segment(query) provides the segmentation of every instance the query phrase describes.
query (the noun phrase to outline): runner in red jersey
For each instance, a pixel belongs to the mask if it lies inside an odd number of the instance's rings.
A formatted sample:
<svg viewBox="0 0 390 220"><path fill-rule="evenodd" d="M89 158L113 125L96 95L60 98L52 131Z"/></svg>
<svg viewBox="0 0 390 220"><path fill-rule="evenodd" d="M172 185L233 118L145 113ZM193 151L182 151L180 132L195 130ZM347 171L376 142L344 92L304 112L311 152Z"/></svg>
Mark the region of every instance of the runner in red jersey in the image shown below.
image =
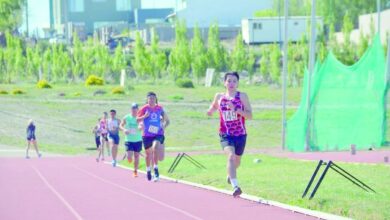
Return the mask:
<svg viewBox="0 0 390 220"><path fill-rule="evenodd" d="M217 93L207 113L211 117L215 111L219 110L220 118L220 128L219 130L220 142L223 149L227 154L228 158L227 163L228 182L233 186L233 196L235 197L239 196L242 192L238 184L236 171L240 164L241 157L243 154L245 148L247 135L245 124L245 119L252 119L252 111L248 96L244 93L237 91L239 76L237 72L227 72L224 77L224 84L226 88L226 93Z"/></svg>

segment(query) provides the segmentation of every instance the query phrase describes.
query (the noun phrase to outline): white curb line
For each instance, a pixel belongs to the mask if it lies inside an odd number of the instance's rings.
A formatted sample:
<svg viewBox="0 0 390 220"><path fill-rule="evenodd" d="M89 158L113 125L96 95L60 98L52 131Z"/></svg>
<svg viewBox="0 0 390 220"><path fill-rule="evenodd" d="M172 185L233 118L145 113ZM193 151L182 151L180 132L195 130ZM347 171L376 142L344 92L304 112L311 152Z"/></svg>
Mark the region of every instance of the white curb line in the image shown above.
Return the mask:
<svg viewBox="0 0 390 220"><path fill-rule="evenodd" d="M322 212L289 205L275 201L267 200L263 198L250 195L244 193L240 195L240 199L241 198L254 202L266 205L269 205L289 210L293 212L300 213L306 215L312 216L320 219L339 220L350 220L351 218L340 216ZM216 187L195 183L183 180L171 178L166 176L160 175L160 178L171 181L195 187L212 191L221 193L229 195L232 195L231 191L216 188ZM134 169L118 164L116 165L123 169L132 170ZM145 173L147 172L138 170L139 173L147 174ZM110 161L104 163L111 165Z"/></svg>

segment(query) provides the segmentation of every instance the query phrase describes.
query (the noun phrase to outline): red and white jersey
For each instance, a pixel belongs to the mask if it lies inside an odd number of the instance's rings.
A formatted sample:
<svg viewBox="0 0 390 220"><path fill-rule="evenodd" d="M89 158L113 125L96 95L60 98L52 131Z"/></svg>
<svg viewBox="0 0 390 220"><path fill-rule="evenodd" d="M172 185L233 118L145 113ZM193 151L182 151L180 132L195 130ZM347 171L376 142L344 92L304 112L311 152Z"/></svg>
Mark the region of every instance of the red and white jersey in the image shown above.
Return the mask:
<svg viewBox="0 0 390 220"><path fill-rule="evenodd" d="M231 136L237 136L246 135L245 121L244 117L236 113L236 109L237 110L239 109L244 110L244 106L240 98L240 92L237 91L237 92L234 98L227 97L224 95L220 98L219 102L220 124L220 134L223 134ZM232 103L235 108L235 109L230 109L228 105L229 102Z"/></svg>

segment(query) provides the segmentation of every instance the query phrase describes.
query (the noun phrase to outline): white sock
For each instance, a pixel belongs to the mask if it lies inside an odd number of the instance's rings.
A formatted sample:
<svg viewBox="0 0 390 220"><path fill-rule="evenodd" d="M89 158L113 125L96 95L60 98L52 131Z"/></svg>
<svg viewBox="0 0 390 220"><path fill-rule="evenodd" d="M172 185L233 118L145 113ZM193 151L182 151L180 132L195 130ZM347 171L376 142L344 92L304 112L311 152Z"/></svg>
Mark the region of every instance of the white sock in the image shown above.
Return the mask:
<svg viewBox="0 0 390 220"><path fill-rule="evenodd" d="M150 170L151 172L151 167L150 166L148 167L147 168L148 173Z"/></svg>
<svg viewBox="0 0 390 220"><path fill-rule="evenodd" d="M238 185L238 180L236 178L232 179L231 177L230 181L233 188L237 187Z"/></svg>
<svg viewBox="0 0 390 220"><path fill-rule="evenodd" d="M154 165L154 169L158 169L158 165Z"/></svg>

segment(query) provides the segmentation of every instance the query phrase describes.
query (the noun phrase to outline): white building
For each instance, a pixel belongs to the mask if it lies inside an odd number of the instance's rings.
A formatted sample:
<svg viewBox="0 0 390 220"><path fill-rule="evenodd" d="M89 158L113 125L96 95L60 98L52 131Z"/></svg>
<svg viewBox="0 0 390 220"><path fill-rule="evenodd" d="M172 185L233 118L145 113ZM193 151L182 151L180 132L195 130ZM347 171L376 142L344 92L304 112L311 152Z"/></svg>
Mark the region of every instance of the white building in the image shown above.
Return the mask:
<svg viewBox="0 0 390 220"><path fill-rule="evenodd" d="M251 18L242 20L242 33L244 42L248 44L267 43L275 43L283 41L284 31L284 17L262 17L260 18ZM304 16L291 16L288 20L288 39L291 41L297 41L301 39L304 34L308 33L310 17ZM322 28L323 22L321 17L317 17L316 21L317 27Z"/></svg>
<svg viewBox="0 0 390 220"><path fill-rule="evenodd" d="M273 0L176 0L176 10L175 14L176 18L185 20L188 27L194 27L197 23L199 27L209 27L212 23L218 22L219 27L240 27L242 18L249 17L253 17L255 12L259 10L271 9L273 4Z"/></svg>

